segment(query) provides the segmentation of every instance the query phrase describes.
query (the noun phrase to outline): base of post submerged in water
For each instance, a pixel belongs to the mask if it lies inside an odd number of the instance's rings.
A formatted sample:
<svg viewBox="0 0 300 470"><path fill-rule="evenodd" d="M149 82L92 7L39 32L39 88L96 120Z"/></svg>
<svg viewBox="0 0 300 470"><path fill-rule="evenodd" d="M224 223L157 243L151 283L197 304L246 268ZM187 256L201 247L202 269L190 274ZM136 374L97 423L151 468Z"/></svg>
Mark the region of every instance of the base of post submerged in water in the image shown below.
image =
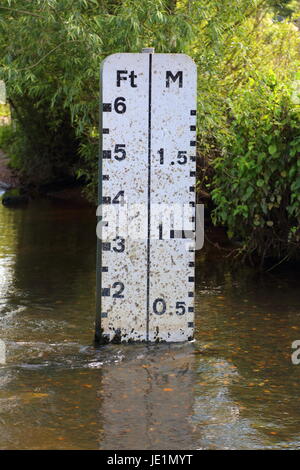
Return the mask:
<svg viewBox="0 0 300 470"><path fill-rule="evenodd" d="M148 48L139 54L123 53L111 55L101 65L101 95L99 185L99 197L97 233L97 298L96 339L97 343L146 342L180 342L193 340L194 323L195 219L196 134L196 67L192 59L183 54L154 54L154 49Z"/></svg>

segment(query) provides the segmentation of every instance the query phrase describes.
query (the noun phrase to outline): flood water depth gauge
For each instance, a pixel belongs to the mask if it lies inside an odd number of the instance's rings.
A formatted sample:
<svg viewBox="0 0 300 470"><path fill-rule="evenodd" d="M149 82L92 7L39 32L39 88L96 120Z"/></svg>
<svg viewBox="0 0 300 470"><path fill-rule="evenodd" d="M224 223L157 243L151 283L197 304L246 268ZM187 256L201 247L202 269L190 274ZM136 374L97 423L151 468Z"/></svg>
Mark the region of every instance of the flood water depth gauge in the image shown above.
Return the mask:
<svg viewBox="0 0 300 470"><path fill-rule="evenodd" d="M116 341L163 341L174 342L192 340L194 327L195 214L196 138L196 67L192 59L183 54L155 54L151 49L138 53L121 53L112 55L105 59L101 67L100 155L98 225L96 339L103 342Z"/></svg>

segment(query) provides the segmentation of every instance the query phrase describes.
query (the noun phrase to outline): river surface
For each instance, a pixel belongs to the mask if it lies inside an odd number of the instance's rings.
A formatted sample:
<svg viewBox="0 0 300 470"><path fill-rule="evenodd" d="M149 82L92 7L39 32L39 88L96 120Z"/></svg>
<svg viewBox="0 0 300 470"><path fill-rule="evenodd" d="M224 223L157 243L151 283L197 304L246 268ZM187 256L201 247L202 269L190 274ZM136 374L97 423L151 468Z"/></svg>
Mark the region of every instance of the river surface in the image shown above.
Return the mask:
<svg viewBox="0 0 300 470"><path fill-rule="evenodd" d="M153 449L266 449L283 448L300 449L300 367L291 363L291 343L300 338L300 291L299 272L294 270L257 274L249 268L232 266L206 251L200 252L197 261L196 342L182 345L108 345L96 350L93 345L95 306L95 215L93 209L50 201L38 201L22 209L7 209L0 204L0 339L6 343L7 353L6 364L0 366L0 449Z"/></svg>

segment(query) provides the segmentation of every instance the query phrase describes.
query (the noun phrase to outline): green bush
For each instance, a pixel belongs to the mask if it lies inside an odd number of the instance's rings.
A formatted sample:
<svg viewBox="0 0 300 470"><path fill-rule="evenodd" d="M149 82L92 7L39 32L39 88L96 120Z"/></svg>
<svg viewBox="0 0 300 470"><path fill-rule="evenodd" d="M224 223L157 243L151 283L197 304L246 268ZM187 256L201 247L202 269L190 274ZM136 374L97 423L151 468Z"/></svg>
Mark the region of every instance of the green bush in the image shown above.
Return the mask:
<svg viewBox="0 0 300 470"><path fill-rule="evenodd" d="M37 187L43 184L70 176L74 171L74 164L77 157L78 145L74 129L71 125L69 119L65 116L60 116L57 120L55 132L51 129L51 121L54 117L55 111L51 110L51 117L45 113L45 109L40 111L39 108L35 114L36 107L33 105L27 108L23 106L21 112L21 117L9 126L0 126L0 148L10 157L10 166L19 171L24 184Z"/></svg>
<svg viewBox="0 0 300 470"><path fill-rule="evenodd" d="M0 102L0 116L7 117L11 116L10 115L10 113L9 106L5 104L1 104Z"/></svg>
<svg viewBox="0 0 300 470"><path fill-rule="evenodd" d="M268 257L289 257L299 252L300 188L300 113L299 106L294 104L291 89L277 82L274 75L270 75L258 82L249 81L248 86L235 95L235 99L230 100L228 106L228 123L227 132L219 133L218 142L223 154L214 161L215 174L213 180L212 198L216 206L213 216L215 222L227 225L229 237L238 237L242 239L244 252L248 255L257 254L262 262Z"/></svg>
<svg viewBox="0 0 300 470"><path fill-rule="evenodd" d="M13 129L11 125L2 125L4 126L0 126L0 148L5 151L8 150L8 149L12 143L14 137L13 136L14 134Z"/></svg>

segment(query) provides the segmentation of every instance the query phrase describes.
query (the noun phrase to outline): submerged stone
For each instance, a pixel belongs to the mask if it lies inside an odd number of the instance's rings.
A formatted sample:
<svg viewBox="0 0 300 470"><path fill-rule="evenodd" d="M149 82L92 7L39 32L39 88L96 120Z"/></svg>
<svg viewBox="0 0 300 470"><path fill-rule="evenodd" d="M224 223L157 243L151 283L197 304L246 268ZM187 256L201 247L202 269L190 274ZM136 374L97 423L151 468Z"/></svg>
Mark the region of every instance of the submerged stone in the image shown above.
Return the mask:
<svg viewBox="0 0 300 470"><path fill-rule="evenodd" d="M12 189L14 190L6 191L2 197L2 204L7 207L18 207L23 206L27 204L29 200L28 196L21 194L19 190L16 189Z"/></svg>

